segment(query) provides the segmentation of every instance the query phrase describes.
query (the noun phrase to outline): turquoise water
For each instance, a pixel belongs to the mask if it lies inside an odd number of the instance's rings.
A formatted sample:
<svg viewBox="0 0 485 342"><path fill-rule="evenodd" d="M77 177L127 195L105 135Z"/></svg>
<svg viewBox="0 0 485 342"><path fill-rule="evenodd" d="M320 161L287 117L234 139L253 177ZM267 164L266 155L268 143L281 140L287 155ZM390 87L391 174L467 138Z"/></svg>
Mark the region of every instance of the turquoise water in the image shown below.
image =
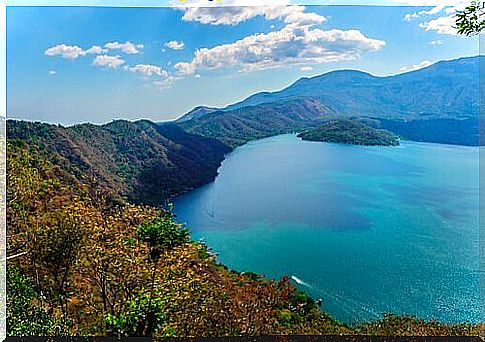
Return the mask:
<svg viewBox="0 0 485 342"><path fill-rule="evenodd" d="M437 319L447 322L485 321L479 300L478 148L403 141L400 147L367 147L302 141L294 135L282 135L249 143L235 150L224 161L214 182L179 197L174 202L178 221L186 223L194 239L202 239L219 254L218 260L236 270L257 272L272 278L290 274L303 281L298 287L323 300L322 308L335 318L348 323L378 318L385 312Z"/></svg>

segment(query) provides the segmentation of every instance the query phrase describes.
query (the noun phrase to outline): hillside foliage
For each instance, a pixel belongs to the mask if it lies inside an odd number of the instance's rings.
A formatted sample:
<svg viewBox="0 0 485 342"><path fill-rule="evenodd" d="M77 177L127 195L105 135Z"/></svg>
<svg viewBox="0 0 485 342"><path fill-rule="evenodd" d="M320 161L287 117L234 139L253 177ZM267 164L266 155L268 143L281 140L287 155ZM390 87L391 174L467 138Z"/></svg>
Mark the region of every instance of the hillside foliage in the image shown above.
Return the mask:
<svg viewBox="0 0 485 342"><path fill-rule="evenodd" d="M399 145L399 138L392 133L381 129L375 129L355 120L336 119L334 120L329 120L317 128L300 133L298 136L304 140L313 141L317 141L333 143L351 144L358 145L371 145L394 146Z"/></svg>

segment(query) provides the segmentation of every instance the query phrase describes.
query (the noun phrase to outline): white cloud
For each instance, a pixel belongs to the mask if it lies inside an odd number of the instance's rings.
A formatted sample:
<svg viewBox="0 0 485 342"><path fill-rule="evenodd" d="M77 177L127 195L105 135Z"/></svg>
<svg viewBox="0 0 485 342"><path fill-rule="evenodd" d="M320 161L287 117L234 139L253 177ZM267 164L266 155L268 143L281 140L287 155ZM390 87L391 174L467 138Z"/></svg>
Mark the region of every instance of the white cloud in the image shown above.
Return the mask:
<svg viewBox="0 0 485 342"><path fill-rule="evenodd" d="M106 49L102 49L100 46L94 45L90 48L84 51L81 47L74 45L72 46L64 44L60 44L53 47L48 48L44 53L48 56L54 56L59 55L64 58L69 59L75 59L81 56L84 56L88 54L100 54L108 52Z"/></svg>
<svg viewBox="0 0 485 342"><path fill-rule="evenodd" d="M249 0L244 1L245 6L241 6L243 0L232 0L226 1L224 6L216 7L208 7L205 1L202 5L200 0L190 1L188 5L181 8L184 12L182 19L186 21L193 21L213 25L235 25L258 16L263 17L267 20L281 20L286 25L280 30L267 33L253 34L232 43L224 44L209 48L197 49L191 62L180 62L174 65L181 75L193 74L202 69L215 69L231 66L240 67L242 71L258 70L282 66L288 64L322 63L345 60L358 59L362 53L369 51L377 51L385 45L384 41L367 38L359 30L330 30L326 31L313 27L326 21L325 17L316 13L306 12L306 7L299 5L289 5L289 0L273 1L265 1Z"/></svg>
<svg viewBox="0 0 485 342"><path fill-rule="evenodd" d="M109 49L120 50L125 53L128 54L136 54L140 53L140 50L144 48L144 44L134 44L128 41L124 43L115 42L111 42L104 45L105 48Z"/></svg>
<svg viewBox="0 0 485 342"><path fill-rule="evenodd" d="M219 7L186 8L184 11L185 12L182 18L185 21L196 21L204 24L217 25L235 25L239 23L253 18L257 16L265 16L264 7L230 7L223 6Z"/></svg>
<svg viewBox="0 0 485 342"><path fill-rule="evenodd" d="M298 5L289 5L289 1L285 0L279 1L265 1L249 0L245 1L237 0L224 1L224 6L214 7L207 7L206 2L204 7L186 7L182 8L185 12L182 18L185 21L196 21L204 24L217 25L235 25L259 16L263 17L267 20L284 19L285 23L303 26L323 23L326 19L322 16L315 13L304 13L305 7ZM193 2L191 6L200 6L200 2Z"/></svg>
<svg viewBox="0 0 485 342"><path fill-rule="evenodd" d="M194 78L199 78L197 79L201 78L201 75L200 74L196 74L195 73Z"/></svg>
<svg viewBox="0 0 485 342"><path fill-rule="evenodd" d="M302 68L301 66L300 71L305 72L313 71L313 67L307 66L303 67Z"/></svg>
<svg viewBox="0 0 485 342"><path fill-rule="evenodd" d="M182 5L176 0L172 0L175 7L184 11L184 16L181 18L186 21L196 21L204 24L219 25L235 25L241 22L248 20L257 16L264 16L268 19L276 19L274 12L284 8L289 4L289 0L225 0L213 6L205 0L188 0Z"/></svg>
<svg viewBox="0 0 485 342"><path fill-rule="evenodd" d="M75 59L81 56L84 56L85 54L84 50L78 46L71 46L63 44L60 44L53 47L48 48L44 53L48 56L54 56L59 55L64 58L69 59Z"/></svg>
<svg viewBox="0 0 485 342"><path fill-rule="evenodd" d="M173 83L173 82L177 80L178 79L172 76L168 76L168 77L162 80L157 80L153 81L153 84L160 89L165 89L170 88L170 87Z"/></svg>
<svg viewBox="0 0 485 342"><path fill-rule="evenodd" d="M165 89L170 87L177 79L177 78L171 75L165 70L160 67L155 65L145 64L138 64L133 67L128 67L124 70L129 70L129 71L141 74L146 81L150 80L157 88L161 89ZM155 80L148 78L152 76L159 76Z"/></svg>
<svg viewBox="0 0 485 342"><path fill-rule="evenodd" d="M430 9L420 11L406 14L403 20L410 21L420 19L419 26L427 31L434 31L439 34L456 35L458 34L456 28L454 28L456 19L456 12L464 9L466 5L466 1L462 0L442 0L440 4Z"/></svg>
<svg viewBox="0 0 485 342"><path fill-rule="evenodd" d="M166 43L165 42L165 46L171 49L176 50L182 50L185 46L184 42L182 41L179 42L175 40L173 40Z"/></svg>
<svg viewBox="0 0 485 342"><path fill-rule="evenodd" d="M182 74L192 74L199 70L206 69L216 69L228 66L239 66L244 71L259 70L292 64L324 63L337 61L358 59L362 53L370 51L377 51L385 45L385 41L368 38L357 30L349 30L345 31L336 29L326 31L319 29L313 29L307 26L300 27L289 24L279 31L251 35L233 43L220 45L210 48L197 49L192 62L178 62L174 67Z"/></svg>
<svg viewBox="0 0 485 342"><path fill-rule="evenodd" d="M295 9L295 10L290 13L284 20L285 25L286 24L300 26L309 26L322 23L326 21L326 18L320 15L313 13L308 13L304 12L304 6L290 6Z"/></svg>
<svg viewBox="0 0 485 342"><path fill-rule="evenodd" d="M161 77L166 78L169 76L167 71L164 70L160 67L155 65L143 64L138 64L135 66L128 69L133 72L139 73L145 76L151 76L156 75Z"/></svg>
<svg viewBox="0 0 485 342"><path fill-rule="evenodd" d="M434 40L429 43L432 45L441 45L445 42L442 40Z"/></svg>
<svg viewBox="0 0 485 342"><path fill-rule="evenodd" d="M107 53L108 51L107 49L103 49L101 46L93 45L93 46L84 52L87 54L100 54Z"/></svg>
<svg viewBox="0 0 485 342"><path fill-rule="evenodd" d="M413 12L415 13L409 13L404 16L404 20L409 22L413 20L414 19L419 18L419 16L417 12Z"/></svg>
<svg viewBox="0 0 485 342"><path fill-rule="evenodd" d="M428 10L424 10L417 12L406 14L404 18L406 21L410 21L418 18L424 16L434 15L439 13L444 10L447 6L445 5L440 5L438 6L432 7L432 8Z"/></svg>
<svg viewBox="0 0 485 342"><path fill-rule="evenodd" d="M238 67L242 71L259 70L293 64L323 63L346 60L359 59L362 53L369 51L377 51L385 45L384 41L366 37L359 30L323 30L313 26L325 23L326 17L315 13L307 12L305 6L297 5L290 5L290 0L226 0L214 7L208 5L206 0L188 0L182 5L174 1L174 7L185 12L181 19L212 25L235 25L259 16L267 20L281 20L285 26L281 29L273 32L253 34L231 43L219 45L211 48L201 48L195 51L192 61L175 63L175 67L180 75L196 74L201 70L208 70L226 67ZM275 25L271 24L270 28L275 30Z"/></svg>
<svg viewBox="0 0 485 342"><path fill-rule="evenodd" d="M125 71L129 71L143 75L143 78L147 80L152 76L156 76L160 79L153 81L158 88L167 87L173 83L177 78L169 74L167 71L156 65L146 64L137 64L131 68L119 55L107 55L109 50L119 50L127 54L139 54L144 47L142 44L134 44L128 41L124 43L111 42L104 45L104 47L98 45L94 45L85 50L78 46L74 45L59 44L45 50L45 55L50 56L60 56L69 59L74 59L91 54L97 55L92 62L93 66L105 67L111 69L116 69L120 67ZM170 47L179 49L184 46L183 42L179 42L173 41L174 44ZM56 76L56 71L51 70L48 75Z"/></svg>
<svg viewBox="0 0 485 342"><path fill-rule="evenodd" d="M431 61L427 60L424 60L420 62L420 63L408 66L404 66L400 68L399 67L399 71L406 72L412 71L424 68L429 66L433 64Z"/></svg>
<svg viewBox="0 0 485 342"><path fill-rule="evenodd" d="M119 55L115 56L101 55L99 55L93 60L92 65L105 67L114 69L124 64L126 62L122 59L121 59Z"/></svg>
<svg viewBox="0 0 485 342"><path fill-rule="evenodd" d="M457 29L453 27L455 22L455 15L450 15L448 16L444 16L425 22L420 23L419 26L427 31L435 31L440 34L457 35Z"/></svg>

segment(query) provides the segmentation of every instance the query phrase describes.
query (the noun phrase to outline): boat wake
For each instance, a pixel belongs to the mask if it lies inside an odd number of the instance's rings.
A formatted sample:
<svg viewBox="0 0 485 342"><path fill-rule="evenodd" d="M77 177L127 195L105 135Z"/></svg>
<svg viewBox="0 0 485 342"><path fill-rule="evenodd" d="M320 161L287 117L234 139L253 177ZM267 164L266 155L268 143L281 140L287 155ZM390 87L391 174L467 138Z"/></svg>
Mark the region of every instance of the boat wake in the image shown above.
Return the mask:
<svg viewBox="0 0 485 342"><path fill-rule="evenodd" d="M299 285L305 286L310 288L318 293L324 297L321 297L339 306L342 310L356 318L356 321L363 321L368 319L372 316L375 320L383 317L371 308L367 307L357 300L349 297L345 297L336 293L332 293L324 290L315 285L313 286L305 282L301 279L293 275L290 278Z"/></svg>
<svg viewBox="0 0 485 342"><path fill-rule="evenodd" d="M293 276L292 274L291 279L294 281L298 284L304 286L309 287L311 288L312 286L300 279L294 275Z"/></svg>

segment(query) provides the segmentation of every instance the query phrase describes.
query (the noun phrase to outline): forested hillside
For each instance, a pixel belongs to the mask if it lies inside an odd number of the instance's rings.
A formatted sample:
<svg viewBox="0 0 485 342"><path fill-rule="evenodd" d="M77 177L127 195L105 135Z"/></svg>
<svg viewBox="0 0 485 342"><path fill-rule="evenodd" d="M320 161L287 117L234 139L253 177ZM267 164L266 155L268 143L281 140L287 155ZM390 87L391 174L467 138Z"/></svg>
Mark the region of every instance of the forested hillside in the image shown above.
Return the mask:
<svg viewBox="0 0 485 342"><path fill-rule="evenodd" d="M231 150L218 141L186 133L175 125L157 125L149 121L141 121L133 122L118 120L102 126L87 124L65 127L41 123L37 123L9 120L7 127L8 139L20 139L37 148L39 153L72 174L83 183L93 183L110 190L119 197L124 198L131 202L156 205L161 204L171 196L199 186L213 180L217 174L217 170L226 153Z"/></svg>
<svg viewBox="0 0 485 342"><path fill-rule="evenodd" d="M369 145L394 146L399 145L399 138L395 135L385 130L372 128L356 120L344 119L336 119L332 120L329 120L317 128L308 130L303 132L298 135L302 140L349 144L360 145Z"/></svg>

